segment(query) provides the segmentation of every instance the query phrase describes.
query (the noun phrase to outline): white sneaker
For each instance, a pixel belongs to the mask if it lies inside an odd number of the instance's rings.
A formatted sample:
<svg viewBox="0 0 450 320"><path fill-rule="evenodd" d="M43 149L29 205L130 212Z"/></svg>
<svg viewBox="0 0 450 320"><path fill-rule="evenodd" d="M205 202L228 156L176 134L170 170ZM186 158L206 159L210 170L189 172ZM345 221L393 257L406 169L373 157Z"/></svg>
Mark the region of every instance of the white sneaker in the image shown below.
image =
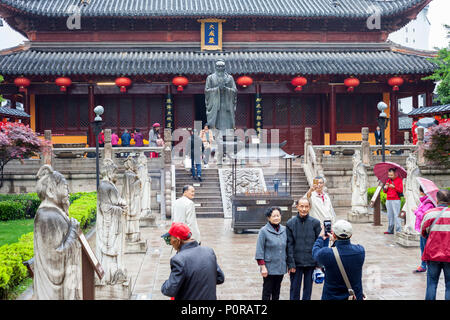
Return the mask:
<svg viewBox="0 0 450 320"><path fill-rule="evenodd" d="M205 163L204 168L208 168L208 164L206 164Z"/></svg>

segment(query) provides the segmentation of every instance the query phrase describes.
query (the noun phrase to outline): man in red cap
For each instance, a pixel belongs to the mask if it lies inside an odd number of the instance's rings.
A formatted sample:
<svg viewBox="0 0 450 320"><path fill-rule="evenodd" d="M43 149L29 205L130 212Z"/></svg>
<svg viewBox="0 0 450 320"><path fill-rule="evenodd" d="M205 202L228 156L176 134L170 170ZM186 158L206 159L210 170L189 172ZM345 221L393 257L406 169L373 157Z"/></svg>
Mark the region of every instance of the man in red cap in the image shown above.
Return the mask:
<svg viewBox="0 0 450 320"><path fill-rule="evenodd" d="M167 244L171 244L178 253L170 259L171 271L169 279L165 281L161 288L161 292L166 296L173 297L177 300L216 300L216 285L224 283L224 275L217 262L216 256L213 249L203 246L199 246L198 242L191 239L191 232L188 226L182 223L173 222L169 232L161 236L163 237Z"/></svg>

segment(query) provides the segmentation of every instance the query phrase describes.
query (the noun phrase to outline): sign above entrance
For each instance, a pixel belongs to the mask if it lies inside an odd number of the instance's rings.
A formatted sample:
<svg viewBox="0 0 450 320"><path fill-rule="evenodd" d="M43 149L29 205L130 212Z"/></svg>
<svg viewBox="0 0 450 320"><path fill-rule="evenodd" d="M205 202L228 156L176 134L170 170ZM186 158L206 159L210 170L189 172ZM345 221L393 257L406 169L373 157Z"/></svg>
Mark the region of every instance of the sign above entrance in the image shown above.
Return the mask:
<svg viewBox="0 0 450 320"><path fill-rule="evenodd" d="M227 20L219 19L201 19L196 21L201 22L201 50L222 50L222 22L225 22Z"/></svg>

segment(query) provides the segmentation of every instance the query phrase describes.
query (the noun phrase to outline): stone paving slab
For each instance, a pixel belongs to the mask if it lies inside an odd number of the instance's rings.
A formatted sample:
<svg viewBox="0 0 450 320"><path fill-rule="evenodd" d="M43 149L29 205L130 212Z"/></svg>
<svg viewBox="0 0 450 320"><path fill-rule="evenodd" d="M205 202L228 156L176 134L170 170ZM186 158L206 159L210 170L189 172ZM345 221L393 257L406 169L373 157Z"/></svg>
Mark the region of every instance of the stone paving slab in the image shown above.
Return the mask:
<svg viewBox="0 0 450 320"><path fill-rule="evenodd" d="M363 276L363 283L365 292L371 300L424 300L426 284L426 274L415 274L411 272L420 264L420 248L406 248L396 244L392 235L383 235L386 228L386 221L383 226L375 227L371 224L353 224L354 229L353 242L363 245L366 250L366 257ZM262 278L259 273L259 268L254 259L257 236L257 231L248 231L243 234L234 234L231 228L231 219L211 218L198 219L199 228L202 233L203 245L213 248L218 258L218 262L225 274L225 283L217 287L217 297L221 300L261 300ZM141 265L136 284L133 288L132 299L168 300L169 298L161 294L161 286L170 274L169 260L175 253L160 237L170 226L170 221L159 221L157 227L141 229L142 237L149 240L149 247L146 255L135 255L127 259L126 264L134 274L136 268L131 265ZM280 299L285 300L289 299L289 277L286 273L282 283ZM320 300L323 285L313 284L312 300ZM444 291L443 274L438 288L437 299L444 299ZM338 218L345 219L346 213L342 211L338 213Z"/></svg>

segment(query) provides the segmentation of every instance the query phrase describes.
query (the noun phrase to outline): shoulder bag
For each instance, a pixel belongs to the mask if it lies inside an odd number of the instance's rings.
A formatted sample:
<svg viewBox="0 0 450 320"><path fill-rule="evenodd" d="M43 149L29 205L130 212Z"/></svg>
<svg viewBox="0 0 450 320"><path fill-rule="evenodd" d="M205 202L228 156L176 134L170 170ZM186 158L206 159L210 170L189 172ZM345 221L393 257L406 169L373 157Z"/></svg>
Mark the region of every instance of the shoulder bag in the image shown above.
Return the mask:
<svg viewBox="0 0 450 320"><path fill-rule="evenodd" d="M337 247L332 247L333 252L335 257L340 271L348 290L349 294L349 299L347 300L357 300L357 298L352 288L349 280L344 267L341 260ZM363 299L365 300L367 299L365 295L363 293Z"/></svg>

